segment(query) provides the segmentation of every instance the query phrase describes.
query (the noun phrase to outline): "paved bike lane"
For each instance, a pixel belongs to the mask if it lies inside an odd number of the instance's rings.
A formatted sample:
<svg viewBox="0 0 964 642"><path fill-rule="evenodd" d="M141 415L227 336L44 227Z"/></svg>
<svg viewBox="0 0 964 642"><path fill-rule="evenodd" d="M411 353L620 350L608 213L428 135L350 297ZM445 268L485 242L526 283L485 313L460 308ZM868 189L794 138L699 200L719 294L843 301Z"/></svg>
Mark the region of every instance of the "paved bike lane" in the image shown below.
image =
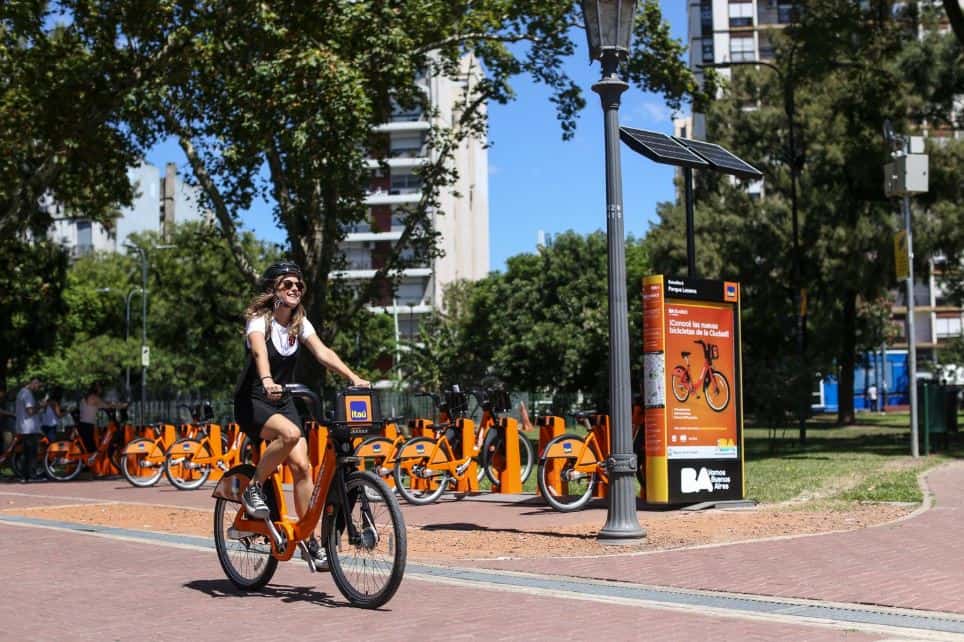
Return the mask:
<svg viewBox="0 0 964 642"><path fill-rule="evenodd" d="M461 586L406 577L397 596L381 611L368 611L347 607L327 574L312 575L299 563L282 564L271 585L257 594L237 594L223 575L213 551L145 544L44 528L0 524L0 565L6 577L0 608L4 640L117 640L182 638L233 642L304 635L426 640L583 638L590 633L596 639L627 639L641 637L660 639L771 640L780 638L818 640L874 640L885 636L848 630L735 617L706 616L696 610L676 611L574 599L481 586Z"/></svg>

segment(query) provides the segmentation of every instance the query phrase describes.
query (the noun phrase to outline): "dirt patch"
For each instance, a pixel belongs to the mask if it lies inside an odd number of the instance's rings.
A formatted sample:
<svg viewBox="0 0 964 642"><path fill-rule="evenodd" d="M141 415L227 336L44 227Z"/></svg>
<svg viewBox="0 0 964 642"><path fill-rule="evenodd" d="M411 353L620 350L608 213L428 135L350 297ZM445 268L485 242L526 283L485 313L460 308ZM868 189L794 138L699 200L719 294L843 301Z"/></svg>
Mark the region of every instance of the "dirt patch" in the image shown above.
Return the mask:
<svg viewBox="0 0 964 642"><path fill-rule="evenodd" d="M916 506L900 504L851 504L838 509L800 510L772 507L744 510L688 512L682 511L646 513L640 517L649 534L641 544L618 548L619 553L658 550L772 537L857 529L889 522L909 514ZM595 537L601 524L594 522L541 529L490 529L474 530L427 526L409 528L409 557L415 560L437 561L486 558L533 558L613 554L614 550L597 542ZM10 509L1 512L43 519L51 519L86 524L190 535L211 536L212 514L211 510L119 503Z"/></svg>

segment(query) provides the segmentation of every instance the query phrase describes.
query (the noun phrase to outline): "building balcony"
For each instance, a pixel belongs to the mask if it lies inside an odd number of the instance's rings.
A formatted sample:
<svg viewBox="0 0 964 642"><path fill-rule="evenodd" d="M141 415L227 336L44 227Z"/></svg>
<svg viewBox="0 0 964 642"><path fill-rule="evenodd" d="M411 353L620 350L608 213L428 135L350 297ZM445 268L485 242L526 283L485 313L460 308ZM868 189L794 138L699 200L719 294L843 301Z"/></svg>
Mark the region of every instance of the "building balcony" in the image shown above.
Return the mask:
<svg viewBox="0 0 964 642"><path fill-rule="evenodd" d="M430 159L424 156L410 156L406 155L382 160L370 159L365 160L366 166L371 169L377 169L382 167L384 162L391 169L411 169L423 166L429 163Z"/></svg>
<svg viewBox="0 0 964 642"><path fill-rule="evenodd" d="M378 271L374 269L351 269L342 271L332 272L332 278L350 280L368 280L373 278ZM400 271L401 277L426 277L431 276L433 272L432 268L425 267L419 268L408 268ZM393 278L399 274L399 270L393 270L388 273L389 278Z"/></svg>
<svg viewBox="0 0 964 642"><path fill-rule="evenodd" d="M348 243L367 242L394 242L401 238L403 228L399 228L388 232L360 232L347 234L344 242Z"/></svg>
<svg viewBox="0 0 964 642"><path fill-rule="evenodd" d="M421 191L417 189L392 189L387 191L382 190L371 192L365 197L364 201L367 206L415 204L420 201Z"/></svg>
<svg viewBox="0 0 964 642"><path fill-rule="evenodd" d="M412 120L394 120L391 122L381 124L373 128L373 132L380 133L404 132L419 131L427 131L431 126L429 122L422 120L420 115Z"/></svg>

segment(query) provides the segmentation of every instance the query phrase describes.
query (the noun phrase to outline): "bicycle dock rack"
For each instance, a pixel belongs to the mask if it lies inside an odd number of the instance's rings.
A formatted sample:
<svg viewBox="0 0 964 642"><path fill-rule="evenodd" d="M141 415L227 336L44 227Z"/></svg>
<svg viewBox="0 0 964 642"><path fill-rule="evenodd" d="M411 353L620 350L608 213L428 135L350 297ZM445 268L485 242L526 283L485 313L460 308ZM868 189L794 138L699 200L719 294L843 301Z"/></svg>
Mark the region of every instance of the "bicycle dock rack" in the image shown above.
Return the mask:
<svg viewBox="0 0 964 642"><path fill-rule="evenodd" d="M550 415L537 417L537 424L539 428L539 439L538 458L542 456L546 446L552 439L565 433L566 427L564 418ZM548 467L547 476L547 481L550 487L559 495L565 494L568 490L565 483L561 478L562 462L552 460L545 463ZM541 495L541 490L537 489L537 493Z"/></svg>
<svg viewBox="0 0 964 642"><path fill-rule="evenodd" d="M492 493L517 494L522 492L518 421L511 417L504 417L498 420L496 427L502 434L505 451L503 460L494 462L499 470L499 482L498 489L493 488Z"/></svg>
<svg viewBox="0 0 964 642"><path fill-rule="evenodd" d="M209 442L212 452L212 456L215 461L219 461L223 454L221 437L222 431L220 424L211 423L208 430L209 438ZM222 477L224 472L219 466L215 465L210 467L209 481L217 481Z"/></svg>
<svg viewBox="0 0 964 642"><path fill-rule="evenodd" d="M478 464L474 458L475 454L474 448L475 440L475 425L474 421L468 418L459 418L456 424L460 431L461 443L461 452L459 456L462 458L471 458L468 469L462 479L457 480L454 490L460 493L474 493L479 491L478 476Z"/></svg>

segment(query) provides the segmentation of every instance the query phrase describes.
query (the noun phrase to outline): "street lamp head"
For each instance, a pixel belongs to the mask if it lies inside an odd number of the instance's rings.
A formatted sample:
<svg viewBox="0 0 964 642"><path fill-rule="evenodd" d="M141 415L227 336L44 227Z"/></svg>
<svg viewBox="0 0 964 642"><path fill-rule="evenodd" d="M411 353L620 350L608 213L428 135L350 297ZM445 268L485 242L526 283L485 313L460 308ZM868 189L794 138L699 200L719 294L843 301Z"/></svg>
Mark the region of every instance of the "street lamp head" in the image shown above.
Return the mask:
<svg viewBox="0 0 964 642"><path fill-rule="evenodd" d="M112 291L113 290L109 287L101 287L103 288L98 288L97 291L99 293L108 293Z"/></svg>
<svg viewBox="0 0 964 642"><path fill-rule="evenodd" d="M152 249L173 249L177 247L176 245L170 244L164 244L160 245L156 245L152 246Z"/></svg>
<svg viewBox="0 0 964 642"><path fill-rule="evenodd" d="M636 0L581 0L589 47L590 60L600 60L606 52L614 51L618 57L628 56L635 13Z"/></svg>

